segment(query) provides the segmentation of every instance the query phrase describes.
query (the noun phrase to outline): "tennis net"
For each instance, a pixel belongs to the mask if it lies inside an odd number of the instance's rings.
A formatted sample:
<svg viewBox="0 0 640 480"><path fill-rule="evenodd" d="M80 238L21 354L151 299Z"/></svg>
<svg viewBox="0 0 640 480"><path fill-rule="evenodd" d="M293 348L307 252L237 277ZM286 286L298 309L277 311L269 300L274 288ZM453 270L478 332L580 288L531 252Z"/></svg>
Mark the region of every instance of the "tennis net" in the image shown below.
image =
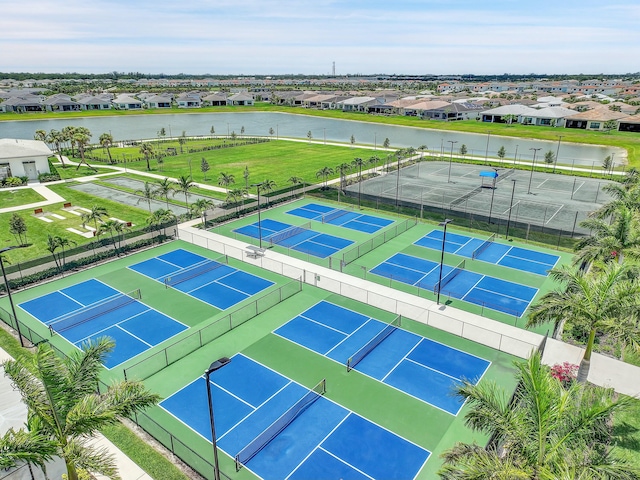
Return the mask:
<svg viewBox="0 0 640 480"><path fill-rule="evenodd" d="M385 339L401 326L401 321L402 317L398 316L391 322L387 325L365 345L347 360L347 372L351 370Z"/></svg>
<svg viewBox="0 0 640 480"><path fill-rule="evenodd" d="M246 464L265 447L312 404L326 393L326 379L323 379L311 390L307 393L283 414L263 431L252 441L241 450L235 457L236 471Z"/></svg>
<svg viewBox="0 0 640 480"><path fill-rule="evenodd" d="M465 260L463 260L440 280L442 281L437 282L434 288L434 294L441 292L444 287L450 282L465 269Z"/></svg>
<svg viewBox="0 0 640 480"><path fill-rule="evenodd" d="M478 247L472 252L472 259L476 259L495 239L496 237L496 233L494 233Z"/></svg>
<svg viewBox="0 0 640 480"><path fill-rule="evenodd" d="M211 260L206 260L185 268L172 275L165 278L164 281L166 288L170 287L186 281L203 274L217 269L228 263L228 259L225 255L215 261Z"/></svg>
<svg viewBox="0 0 640 480"><path fill-rule="evenodd" d="M340 209L335 209L322 216L322 223L328 223L350 212L348 210Z"/></svg>
<svg viewBox="0 0 640 480"><path fill-rule="evenodd" d="M138 300L141 299L141 292L139 288L131 292L119 294L112 296L73 312L66 314L55 319L48 325L51 335L63 332L76 326L121 308Z"/></svg>
<svg viewBox="0 0 640 480"><path fill-rule="evenodd" d="M305 224L300 226L293 226L281 231L274 234L266 238L272 246L273 245L278 244L292 237L311 229L311 223L309 222Z"/></svg>

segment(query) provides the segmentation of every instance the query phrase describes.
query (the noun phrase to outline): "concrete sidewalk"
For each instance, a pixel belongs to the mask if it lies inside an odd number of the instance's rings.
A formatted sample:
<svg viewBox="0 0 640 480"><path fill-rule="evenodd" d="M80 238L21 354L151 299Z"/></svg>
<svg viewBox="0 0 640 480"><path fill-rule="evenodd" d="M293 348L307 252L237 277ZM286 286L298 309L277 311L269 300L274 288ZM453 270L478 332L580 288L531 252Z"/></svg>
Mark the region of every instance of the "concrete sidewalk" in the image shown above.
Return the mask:
<svg viewBox="0 0 640 480"><path fill-rule="evenodd" d="M0 367L0 412L0 435L5 433L10 428L19 429L25 426L27 418L27 408L24 404L18 391L13 388L9 379L4 374L4 369ZM106 448L109 453L114 456L122 480L152 480L152 478L101 434L97 434L89 443ZM47 464L48 478L60 478L62 474L67 472L63 461L59 458ZM0 347L0 364L12 358ZM15 478L22 478L18 467ZM4 478L9 479L13 478L10 473ZM101 480L106 478L102 476L96 476ZM34 468L34 473L38 469Z"/></svg>
<svg viewBox="0 0 640 480"><path fill-rule="evenodd" d="M38 184L12 188L12 190L31 189L45 198L46 200L29 204L20 205L12 207L0 208L0 213L12 212L29 209L34 209L56 203L60 203L65 201L65 199L45 186Z"/></svg>

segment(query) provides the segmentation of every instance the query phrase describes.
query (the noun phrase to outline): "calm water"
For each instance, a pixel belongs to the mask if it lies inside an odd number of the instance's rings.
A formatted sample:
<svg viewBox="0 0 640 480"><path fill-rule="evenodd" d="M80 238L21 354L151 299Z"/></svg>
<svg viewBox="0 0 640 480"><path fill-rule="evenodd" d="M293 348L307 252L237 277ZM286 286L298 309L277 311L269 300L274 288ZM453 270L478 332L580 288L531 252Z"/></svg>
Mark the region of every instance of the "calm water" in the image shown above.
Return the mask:
<svg viewBox="0 0 640 480"><path fill-rule="evenodd" d="M93 133L92 141L97 142L101 133L110 132L116 140L158 138L158 132L164 127L167 136L179 136L184 131L188 135L208 135L213 125L216 134L225 135L234 131L239 135L243 126L245 135L268 136L270 128L274 130L274 137L290 137L305 138L310 130L314 140L349 142L352 135L360 143L380 146L388 137L392 148L427 146L430 150L449 154L453 143L454 154L465 143L469 155L484 156L488 148L488 155L493 157L502 145L506 151L506 159L514 159L517 152L517 160L531 160L533 155L531 148L540 148L536 155L536 162L542 162L546 152L550 150L555 154L558 148L558 142L494 136L483 134L463 133L374 124L365 122L324 118L282 113L256 112L239 113L210 113L176 114L112 117L100 117L0 122L0 138L13 138L32 139L36 130L59 130L69 125L86 127ZM626 157L626 152L620 148L560 143L559 164L599 166L607 155L612 155L616 164ZM562 134L563 129L558 128L558 135Z"/></svg>

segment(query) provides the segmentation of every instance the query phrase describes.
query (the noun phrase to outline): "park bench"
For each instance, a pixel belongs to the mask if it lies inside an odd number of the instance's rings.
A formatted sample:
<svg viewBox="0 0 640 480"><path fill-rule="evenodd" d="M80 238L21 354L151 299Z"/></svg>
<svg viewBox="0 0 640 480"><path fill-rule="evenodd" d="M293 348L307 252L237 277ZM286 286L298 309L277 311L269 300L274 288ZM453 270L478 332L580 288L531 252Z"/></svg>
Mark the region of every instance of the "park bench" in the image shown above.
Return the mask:
<svg viewBox="0 0 640 480"><path fill-rule="evenodd" d="M256 258L264 256L266 249L252 245L248 245L246 248L246 255L251 258Z"/></svg>

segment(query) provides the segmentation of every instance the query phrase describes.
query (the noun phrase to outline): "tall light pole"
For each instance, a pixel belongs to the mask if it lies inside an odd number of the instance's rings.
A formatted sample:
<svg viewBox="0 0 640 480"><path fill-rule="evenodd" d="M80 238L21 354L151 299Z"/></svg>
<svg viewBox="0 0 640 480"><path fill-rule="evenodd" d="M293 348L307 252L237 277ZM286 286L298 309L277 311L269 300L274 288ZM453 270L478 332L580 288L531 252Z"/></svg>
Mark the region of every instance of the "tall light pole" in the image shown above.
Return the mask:
<svg viewBox="0 0 640 480"><path fill-rule="evenodd" d="M541 149L540 147L538 148L531 148L528 150L533 150L533 156L531 170L529 183L528 190L528 194L531 194L530 188L531 186L533 172L535 164L535 162L537 151Z"/></svg>
<svg viewBox="0 0 640 480"><path fill-rule="evenodd" d="M8 279L7 278L4 266L4 261L2 257L2 253L18 248L22 248L25 246L11 246L0 249L0 265L6 289L10 304L12 314L15 320L16 328L19 338L21 346L25 347L21 332L18 318L16 314L15 306L12 298Z"/></svg>
<svg viewBox="0 0 640 480"><path fill-rule="evenodd" d="M438 225L443 227L443 234L441 256L439 270L439 276L437 292L437 304L440 305L440 296L442 276L444 256L446 236L447 225L454 220L449 219L445 219L445 220Z"/></svg>
<svg viewBox="0 0 640 480"><path fill-rule="evenodd" d="M558 160L559 151L561 139L562 139L563 135L559 135L557 147L554 164L553 173L555 173L556 167Z"/></svg>
<svg viewBox="0 0 640 480"><path fill-rule="evenodd" d="M456 141L449 140L448 142L451 143L450 159L448 173L448 183L450 183L450 177L451 171L452 159L453 147L455 143L459 143Z"/></svg>
<svg viewBox="0 0 640 480"><path fill-rule="evenodd" d="M374 151L378 150L377 149L377 134L378 133L374 132Z"/></svg>
<svg viewBox="0 0 640 480"><path fill-rule="evenodd" d="M323 133L324 143L326 146L326 128L323 128Z"/></svg>
<svg viewBox="0 0 640 480"><path fill-rule="evenodd" d="M514 168L515 166L515 165L517 161L518 148L519 146L517 143L516 145L514 159Z"/></svg>
<svg viewBox="0 0 640 480"><path fill-rule="evenodd" d="M207 389L207 394L211 429L214 460L214 480L220 480L220 472L218 460L217 445L215 429L214 415L212 397L210 383L210 377L211 373L221 368L230 362L229 358L224 357L214 362L213 362L205 372L205 376Z"/></svg>
<svg viewBox="0 0 640 480"><path fill-rule="evenodd" d="M402 156L403 155L397 154L397 171L396 192L396 209L398 212L399 208L399 190L400 172L400 168Z"/></svg>
<svg viewBox="0 0 640 480"><path fill-rule="evenodd" d="M489 217L489 226L491 225L492 215L492 211L496 186L497 179L498 173L498 169L494 168L494 169L496 176L494 177L494 181L492 187L492 193L490 206Z"/></svg>
<svg viewBox="0 0 640 480"><path fill-rule="evenodd" d="M491 131L488 131L487 134L487 139L485 157L485 164L489 163L488 162L488 152L490 136Z"/></svg>
<svg viewBox="0 0 640 480"><path fill-rule="evenodd" d="M263 184L261 183L254 183L256 184L251 184L252 187L257 187L258 205L258 218L259 240L259 247L262 248L262 237L261 226L260 205L260 189Z"/></svg>
<svg viewBox="0 0 640 480"><path fill-rule="evenodd" d="M513 184L512 185L512 192L509 211L505 237L508 241L508 236L509 232L510 222L513 206L513 202L515 189L516 181L515 179L512 179Z"/></svg>

